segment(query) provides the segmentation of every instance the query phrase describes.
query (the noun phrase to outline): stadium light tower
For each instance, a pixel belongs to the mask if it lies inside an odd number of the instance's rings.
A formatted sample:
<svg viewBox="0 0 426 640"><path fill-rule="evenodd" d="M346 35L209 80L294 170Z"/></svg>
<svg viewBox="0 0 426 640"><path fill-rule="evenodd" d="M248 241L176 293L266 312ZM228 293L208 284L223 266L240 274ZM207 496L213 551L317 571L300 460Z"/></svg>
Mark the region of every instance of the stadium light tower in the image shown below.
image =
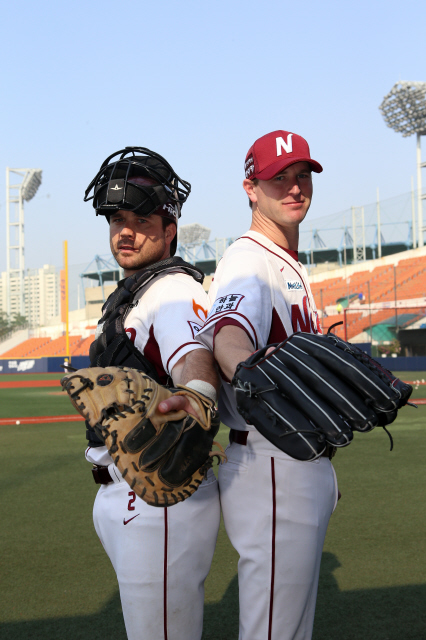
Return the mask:
<svg viewBox="0 0 426 640"><path fill-rule="evenodd" d="M192 223L180 227L178 232L179 238L179 242L184 245L190 243L207 242L210 236L211 230L204 226L197 223Z"/></svg>
<svg viewBox="0 0 426 640"><path fill-rule="evenodd" d="M385 96L379 108L388 127L393 128L396 132L400 132L405 137L417 133L417 188L418 218L418 245L423 247L423 230L422 199L426 198L422 193L421 169L426 167L426 162L422 163L421 156L421 136L426 134L426 82L410 82L405 81L396 83L389 93Z"/></svg>
<svg viewBox="0 0 426 640"><path fill-rule="evenodd" d="M41 183L43 172L39 169L14 169L7 167L6 172L6 221L7 227L6 232L7 254L7 315L16 314L25 315L24 282L25 259L24 250L24 201L30 201L35 195ZM22 182L15 184L10 183L10 174L16 174L23 177Z"/></svg>

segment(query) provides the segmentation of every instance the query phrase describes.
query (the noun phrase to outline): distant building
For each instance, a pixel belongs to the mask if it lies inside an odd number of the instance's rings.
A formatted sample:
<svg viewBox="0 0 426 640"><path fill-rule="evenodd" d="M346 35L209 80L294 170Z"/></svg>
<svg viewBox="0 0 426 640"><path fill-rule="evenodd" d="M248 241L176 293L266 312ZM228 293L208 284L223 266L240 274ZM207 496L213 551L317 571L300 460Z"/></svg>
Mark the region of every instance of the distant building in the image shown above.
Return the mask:
<svg viewBox="0 0 426 640"><path fill-rule="evenodd" d="M27 269L24 279L24 293L25 315L29 323L30 327L39 327L47 324L60 313L60 288L59 275L55 266L49 265L45 265L38 269ZM10 308L12 317L20 312L20 285L19 278L12 278L10 284ZM0 273L0 311L7 312L7 272Z"/></svg>

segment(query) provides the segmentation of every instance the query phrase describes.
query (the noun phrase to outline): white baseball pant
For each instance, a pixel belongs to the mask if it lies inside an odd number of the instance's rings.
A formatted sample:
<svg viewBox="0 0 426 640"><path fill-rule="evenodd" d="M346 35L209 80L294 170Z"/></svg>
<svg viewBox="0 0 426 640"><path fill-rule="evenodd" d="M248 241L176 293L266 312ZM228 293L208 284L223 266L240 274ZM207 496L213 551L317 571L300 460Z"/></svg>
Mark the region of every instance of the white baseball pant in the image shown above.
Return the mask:
<svg viewBox="0 0 426 640"><path fill-rule="evenodd" d="M329 519L337 503L338 490L335 472L329 459L324 456L313 462L299 462L280 451L251 426L249 432L246 446L234 442L225 450L229 461L218 469L221 503L226 530L231 541L240 556L238 567L240 611L240 629L239 640L310 640L312 633L322 550Z"/></svg>
<svg viewBox="0 0 426 640"><path fill-rule="evenodd" d="M134 494L115 468L110 470L114 478L114 484L102 485L97 494L94 506L94 522L96 531L116 571L128 640L200 640L203 626L204 582L210 569L220 523L220 508L217 482L211 469L195 494L183 502L167 508L159 508L148 505Z"/></svg>

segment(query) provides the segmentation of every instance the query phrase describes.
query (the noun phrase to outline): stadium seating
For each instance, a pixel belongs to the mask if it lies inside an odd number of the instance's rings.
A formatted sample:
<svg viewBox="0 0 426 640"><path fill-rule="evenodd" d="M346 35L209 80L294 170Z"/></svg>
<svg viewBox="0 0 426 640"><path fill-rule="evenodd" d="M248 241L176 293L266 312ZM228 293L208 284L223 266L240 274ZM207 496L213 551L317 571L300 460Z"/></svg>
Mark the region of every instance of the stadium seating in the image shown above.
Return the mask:
<svg viewBox="0 0 426 640"><path fill-rule="evenodd" d="M25 341L0 356L3 358L22 358L49 357L58 356L63 358L66 354L66 339L64 335L54 340L50 338L32 338ZM81 335L69 336L69 344L71 356L82 355L88 355L89 351L90 345L94 339L93 335L83 339Z"/></svg>
<svg viewBox="0 0 426 640"><path fill-rule="evenodd" d="M72 356L75 356L88 355L89 353L90 346L94 340L94 335L92 335L82 340L81 342L72 353Z"/></svg>
<svg viewBox="0 0 426 640"><path fill-rule="evenodd" d="M325 280L311 285L318 309L323 309L329 305L336 305L339 299L353 296L362 293L364 303L368 304L368 284L370 288L370 303L381 302L395 303L395 279L396 281L396 301L416 299L426 296L426 256L412 259L400 260L395 272L393 265L378 266L371 271L359 271L346 279L342 278ZM370 324L370 315L367 309L363 312L357 308L346 313L347 327L347 338L350 339L369 328ZM371 312L371 324L374 325L388 319L392 319L395 313L394 309L382 309ZM344 313L336 315L324 317L322 324L324 332L333 324L344 320ZM343 338L345 333L342 325L333 329L334 333ZM417 313L414 308L409 313ZM402 309L397 314L404 313Z"/></svg>
<svg viewBox="0 0 426 640"><path fill-rule="evenodd" d="M15 358L36 357L40 356L42 351L50 341L50 338L31 338L26 340L12 349L2 354L1 358Z"/></svg>
<svg viewBox="0 0 426 640"><path fill-rule="evenodd" d="M364 270L355 273L346 279L331 277L318 283L312 283L311 286L317 307L320 311L329 306L336 306L338 299L358 297L360 293L367 308L369 303L395 302L395 274L396 276L396 296L398 301L426 297L426 256L413 258L400 260L395 271L393 264L375 267L372 271ZM46 338L30 338L2 355L1 358L26 358L56 356L65 357L65 336L53 340ZM346 312L347 328L347 336L349 340L370 327L370 315L367 309L357 307ZM94 339L93 334L86 338L79 335L70 337L70 346L71 356L88 355L90 346ZM394 309L382 309L371 313L371 324L373 325L393 317ZM332 324L344 320L344 313L323 317L322 324L325 333ZM339 336L344 337L344 329L342 325L332 330ZM85 328L94 330L96 325ZM402 309L398 313L403 313Z"/></svg>
<svg viewBox="0 0 426 640"><path fill-rule="evenodd" d="M64 335L60 337L51 341L44 350L43 356L49 357L50 356L66 356L66 339ZM69 336L69 344L70 350L72 355L75 348L80 344L82 339L81 336Z"/></svg>
<svg viewBox="0 0 426 640"><path fill-rule="evenodd" d="M342 278L325 280L311 285L316 302L318 308L336 304L338 299L352 295L362 293L366 302L368 302L368 281L370 285L370 302L393 302L395 298L395 274L393 265L378 266L372 271L361 271L354 274L347 279ZM420 257L400 261L396 268L397 300L410 299L426 296L426 257Z"/></svg>

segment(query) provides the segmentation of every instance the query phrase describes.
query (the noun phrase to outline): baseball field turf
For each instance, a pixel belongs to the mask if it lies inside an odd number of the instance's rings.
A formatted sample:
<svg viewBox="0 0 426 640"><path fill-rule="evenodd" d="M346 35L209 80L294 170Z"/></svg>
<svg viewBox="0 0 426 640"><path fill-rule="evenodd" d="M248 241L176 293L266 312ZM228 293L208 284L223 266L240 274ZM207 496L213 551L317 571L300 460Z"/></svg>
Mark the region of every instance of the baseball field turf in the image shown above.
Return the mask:
<svg viewBox="0 0 426 640"><path fill-rule="evenodd" d="M3 511L0 527L1 562L0 597L0 640L126 640L114 572L93 529L91 511L97 489L83 456L85 445L83 422L0 425L2 447ZM314 640L426 640L426 518L425 514L426 450L426 405L416 409L405 406L390 429L394 438L394 450L389 453L389 439L381 428L369 434L356 434L354 442L334 458L342 498L330 522L323 555L314 633ZM237 555L231 547L222 526L211 572L206 583L206 602L203 640L238 640L238 616ZM73 414L69 400L55 387L0 388L0 418ZM0 381L55 379L61 376L0 376ZM426 379L426 372L397 374L405 380ZM412 397L426 398L426 386L419 384ZM223 427L218 438L225 445L228 431Z"/></svg>

